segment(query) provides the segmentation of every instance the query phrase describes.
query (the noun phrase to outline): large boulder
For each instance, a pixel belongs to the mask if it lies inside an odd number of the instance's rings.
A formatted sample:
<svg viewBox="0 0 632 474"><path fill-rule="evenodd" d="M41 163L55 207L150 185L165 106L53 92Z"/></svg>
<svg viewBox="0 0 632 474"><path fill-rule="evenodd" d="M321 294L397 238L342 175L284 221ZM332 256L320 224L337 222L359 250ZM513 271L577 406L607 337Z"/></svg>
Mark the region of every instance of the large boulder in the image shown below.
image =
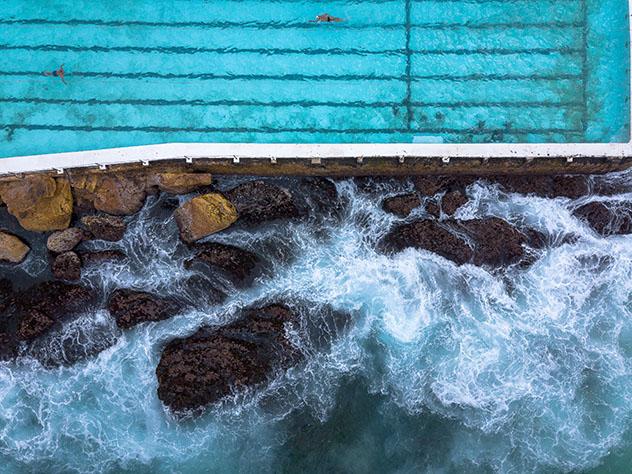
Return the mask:
<svg viewBox="0 0 632 474"><path fill-rule="evenodd" d="M445 214L450 216L454 214L460 207L466 204L469 200L462 191L458 190L453 190L447 192L443 197L441 201L441 208Z"/></svg>
<svg viewBox="0 0 632 474"><path fill-rule="evenodd" d="M399 217L407 217L413 210L421 205L421 201L416 193L408 193L389 197L384 200L381 207L387 212L391 213Z"/></svg>
<svg viewBox="0 0 632 474"><path fill-rule="evenodd" d="M110 173L108 174L85 174L73 179L72 186L78 205L83 208L94 209L113 215L133 215L143 207L147 194L146 190L147 186L146 177L139 175L127 175Z"/></svg>
<svg viewBox="0 0 632 474"><path fill-rule="evenodd" d="M47 247L50 252L59 254L71 251L83 240L89 237L83 230L75 227L70 227L70 228L52 233L47 240Z"/></svg>
<svg viewBox="0 0 632 474"><path fill-rule="evenodd" d="M95 239L115 242L122 239L127 229L127 226L125 222L121 217L108 215L88 215L81 218L81 223L92 235Z"/></svg>
<svg viewBox="0 0 632 474"><path fill-rule="evenodd" d="M30 250L29 246L24 243L19 237L4 231L0 231L0 262L6 262L15 264L20 263L25 259Z"/></svg>
<svg viewBox="0 0 632 474"><path fill-rule="evenodd" d="M431 251L460 265L469 262L472 257L472 251L467 242L453 233L444 225L434 220L424 219L419 219L412 222L395 226L383 239L379 245L382 250L388 252L398 252L409 247Z"/></svg>
<svg viewBox="0 0 632 474"><path fill-rule="evenodd" d="M94 298L93 290L80 286L56 281L40 283L18 294L15 298L17 314L17 337L21 340L32 340L44 334L59 322L71 315L85 310L87 306Z"/></svg>
<svg viewBox="0 0 632 474"><path fill-rule="evenodd" d="M180 231L181 240L190 243L227 228L237 220L237 211L234 205L222 195L218 193L210 193L201 196L195 197L182 205L175 211L174 216Z"/></svg>
<svg viewBox="0 0 632 474"><path fill-rule="evenodd" d="M611 235L620 235L632 233L632 205L627 202L608 206L602 202L590 202L576 209L573 214L580 219L585 222L598 233L604 236Z"/></svg>
<svg viewBox="0 0 632 474"><path fill-rule="evenodd" d="M199 244L195 247L198 251L195 257L187 261L188 268L195 262L201 262L221 270L228 274L231 278L239 282L243 282L252 276L260 262L260 260L257 255L251 252L247 251L235 246L218 243L209 243Z"/></svg>
<svg viewBox="0 0 632 474"><path fill-rule="evenodd" d="M44 175L34 175L20 180L3 183L0 187L0 196L7 206L9 213L13 215L24 229L37 232L44 232L65 229L70 225L73 209L73 201L69 182L65 179L59 178L55 179Z"/></svg>
<svg viewBox="0 0 632 474"><path fill-rule="evenodd" d="M119 262L127 259L127 255L122 251L113 249L115 250L89 251L82 251L78 253L83 266L87 267L109 262Z"/></svg>
<svg viewBox="0 0 632 474"><path fill-rule="evenodd" d="M218 401L235 390L240 390L265 382L274 370L290 367L300 359L299 351L295 348L286 335L285 325L294 323L297 315L291 310L282 304L274 304L264 307L244 310L238 320L226 326L220 327L205 327L188 337L171 341L164 349L156 371L158 382L158 396L163 403L177 412L199 408Z"/></svg>
<svg viewBox="0 0 632 474"><path fill-rule="evenodd" d="M70 281L75 281L81 279L81 261L78 255L74 251L69 251L56 256L52 264L51 270L54 277L58 279Z"/></svg>
<svg viewBox="0 0 632 474"><path fill-rule="evenodd" d="M316 177L308 177L302 179L299 184L299 190L301 194L305 196L307 201L312 209L319 213L331 213L335 214L341 211L342 207L342 203L336 186L334 182L328 178Z"/></svg>
<svg viewBox="0 0 632 474"><path fill-rule="evenodd" d="M146 322L159 321L170 318L175 315L180 311L181 307L175 300L169 298L165 298L146 292L129 289L118 289L113 292L109 299L107 307L109 312L114 318L118 326L123 329L129 329L139 324Z"/></svg>
<svg viewBox="0 0 632 474"><path fill-rule="evenodd" d="M565 197L575 199L588 194L590 190L589 186L588 177L581 175L508 175L494 177L489 181L496 182L508 191L523 194L530 194L546 198Z"/></svg>
<svg viewBox="0 0 632 474"><path fill-rule="evenodd" d="M158 187L161 191L172 194L188 194L200 188L211 185L212 181L212 175L208 173L180 173L166 172L156 174L148 178L148 185Z"/></svg>
<svg viewBox="0 0 632 474"><path fill-rule="evenodd" d="M263 181L251 181L237 186L226 193L226 197L233 203L237 210L240 222L242 221L248 224L259 224L263 222L279 219L294 218L299 217L301 213L293 198L292 194L286 189Z"/></svg>

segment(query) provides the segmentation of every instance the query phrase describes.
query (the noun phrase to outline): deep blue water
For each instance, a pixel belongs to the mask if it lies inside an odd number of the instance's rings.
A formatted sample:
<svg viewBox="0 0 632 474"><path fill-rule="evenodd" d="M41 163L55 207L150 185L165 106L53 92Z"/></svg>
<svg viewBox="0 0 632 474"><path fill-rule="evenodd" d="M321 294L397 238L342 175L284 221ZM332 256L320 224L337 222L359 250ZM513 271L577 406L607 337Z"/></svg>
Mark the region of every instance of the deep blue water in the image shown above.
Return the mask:
<svg viewBox="0 0 632 474"><path fill-rule="evenodd" d="M210 237L258 252L273 263L271 272L245 291L227 287L229 298L223 306L205 307L159 323L146 324L121 334L107 312L86 315L43 343L40 349L58 357L63 337L102 341L104 334L118 339L113 347L71 367L45 369L32 360L0 364L0 472L372 472L380 473L437 472L629 472L632 450L632 244L630 236L600 237L570 214L575 207L600 197L544 199L504 193L492 186L477 184L468 189L471 201L457 212L460 219L493 215L543 231L550 241L533 266L494 274L473 265L458 266L432 253L410 249L391 257L375 252L375 243L397 219L381 210L381 197L412 188L410 183L384 182L370 192L360 190L353 181L340 181L336 184L345 203L340 218L278 224L251 231L235 229ZM328 304L353 316L349 330L331 337L331 348L310 354L305 362L274 378L269 385L224 401L193 420L177 421L157 399L155 370L162 346L172 338L190 334L204 323L220 321L227 313L263 297ZM90 243L96 247L120 248L129 255L129 262L94 268L83 275L82 282L105 290L128 286L174 295L193 270L187 270L177 230L163 199L151 198L141 213L131 218L126 240L116 244ZM24 270L36 277L46 272L46 257L36 250L18 271L0 267L0 274L19 281ZM632 199L630 194L606 198L611 201Z"/></svg>
<svg viewBox="0 0 632 474"><path fill-rule="evenodd" d="M108 0L4 0L0 14L0 157L168 142L411 142L415 140L454 142L522 142L629 141L629 47L628 2L624 0L340 0L324 3L313 0ZM334 24L309 23L316 15L326 11L346 21ZM64 65L66 82L41 74Z"/></svg>

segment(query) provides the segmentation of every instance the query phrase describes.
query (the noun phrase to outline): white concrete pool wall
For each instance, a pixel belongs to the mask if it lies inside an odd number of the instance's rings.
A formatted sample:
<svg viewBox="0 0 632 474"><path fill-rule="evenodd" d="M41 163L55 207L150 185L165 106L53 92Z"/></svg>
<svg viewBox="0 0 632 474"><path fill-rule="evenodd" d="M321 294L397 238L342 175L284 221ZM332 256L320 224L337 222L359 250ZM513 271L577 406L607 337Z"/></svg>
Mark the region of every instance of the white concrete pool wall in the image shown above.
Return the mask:
<svg viewBox="0 0 632 474"><path fill-rule="evenodd" d="M354 158L360 161L366 158L392 158L404 161L408 158L439 158L448 166L450 158L464 158L493 159L522 158L528 160L539 158L566 158L570 165L575 158L599 158L615 160L632 156L632 137L628 143L579 143L557 144L521 143L507 144L409 144L405 143L393 144L266 144L244 143L173 143L62 153L11 157L0 159L0 175L47 171L63 173L65 169L95 167L106 169L110 165L137 163L148 165L153 162L169 160L182 160L189 163L198 159L232 159L236 164L243 160L268 158L273 162L285 159L303 159L320 161L344 158ZM632 45L632 0L629 0L630 40ZM632 125L632 106L629 112ZM632 98L632 79L630 83Z"/></svg>

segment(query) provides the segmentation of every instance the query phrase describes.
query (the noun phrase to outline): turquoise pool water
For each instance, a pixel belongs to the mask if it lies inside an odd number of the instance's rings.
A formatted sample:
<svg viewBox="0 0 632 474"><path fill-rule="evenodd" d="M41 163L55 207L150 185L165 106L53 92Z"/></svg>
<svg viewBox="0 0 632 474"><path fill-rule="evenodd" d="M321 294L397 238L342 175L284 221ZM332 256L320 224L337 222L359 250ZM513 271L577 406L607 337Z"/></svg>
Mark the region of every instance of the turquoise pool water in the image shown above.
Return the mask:
<svg viewBox="0 0 632 474"><path fill-rule="evenodd" d="M519 142L629 141L629 58L628 1L622 0L342 0L327 2L292 0L205 0L153 1L4 0L0 14L0 157L179 141L224 142ZM335 24L310 24L310 19L325 11L346 20ZM42 74L64 65L66 82Z"/></svg>

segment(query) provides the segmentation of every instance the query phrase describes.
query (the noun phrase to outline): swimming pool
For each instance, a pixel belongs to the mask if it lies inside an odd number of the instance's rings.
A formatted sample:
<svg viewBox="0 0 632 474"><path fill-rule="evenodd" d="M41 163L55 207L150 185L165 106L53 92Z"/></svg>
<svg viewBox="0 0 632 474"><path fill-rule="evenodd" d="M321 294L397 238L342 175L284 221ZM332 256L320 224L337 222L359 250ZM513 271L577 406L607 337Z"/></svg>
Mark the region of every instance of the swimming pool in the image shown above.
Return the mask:
<svg viewBox="0 0 632 474"><path fill-rule="evenodd" d="M286 0L75 1L7 0L0 15L0 157L172 142L334 143L489 142L627 142L630 138L628 1L622 0L355 0L327 2ZM319 24L308 21L324 11L345 19L343 23ZM56 70L63 63L66 83L41 72Z"/></svg>

